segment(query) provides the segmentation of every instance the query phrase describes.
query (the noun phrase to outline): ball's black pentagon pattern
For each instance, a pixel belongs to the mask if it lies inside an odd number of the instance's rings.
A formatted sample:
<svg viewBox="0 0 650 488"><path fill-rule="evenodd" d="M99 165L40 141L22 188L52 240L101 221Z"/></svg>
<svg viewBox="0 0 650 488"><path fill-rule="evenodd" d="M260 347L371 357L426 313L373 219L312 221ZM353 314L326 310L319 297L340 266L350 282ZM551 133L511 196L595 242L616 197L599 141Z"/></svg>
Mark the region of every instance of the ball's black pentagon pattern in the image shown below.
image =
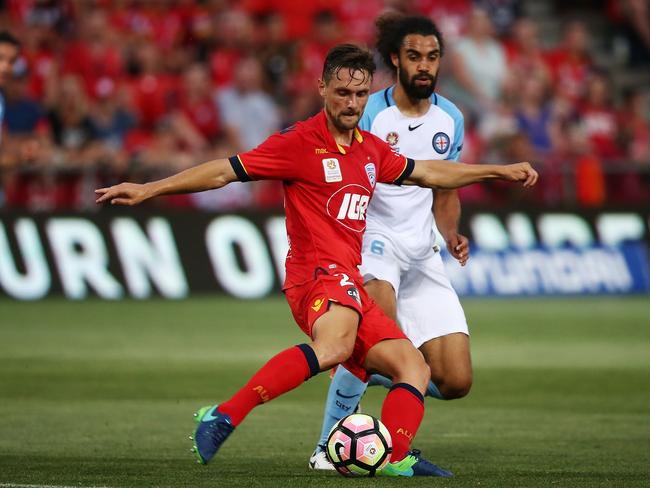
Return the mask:
<svg viewBox="0 0 650 488"><path fill-rule="evenodd" d="M368 476L373 477L376 473L377 467L382 465L385 459L392 453L392 449L380 429L378 420L371 416L373 423L373 428L356 433L343 425L344 421L347 417L341 419L337 425L330 433L327 440L328 445L333 434L337 431L343 432L351 439L350 454L350 459L343 460L339 458L334 460L330 454L329 449L325 449L326 457L330 461L337 471L345 476L353 476L356 474L348 470L346 466L354 465L368 471ZM381 441L385 448L383 454L375 465L369 465L356 459L357 455L357 441L367 435L376 435Z"/></svg>

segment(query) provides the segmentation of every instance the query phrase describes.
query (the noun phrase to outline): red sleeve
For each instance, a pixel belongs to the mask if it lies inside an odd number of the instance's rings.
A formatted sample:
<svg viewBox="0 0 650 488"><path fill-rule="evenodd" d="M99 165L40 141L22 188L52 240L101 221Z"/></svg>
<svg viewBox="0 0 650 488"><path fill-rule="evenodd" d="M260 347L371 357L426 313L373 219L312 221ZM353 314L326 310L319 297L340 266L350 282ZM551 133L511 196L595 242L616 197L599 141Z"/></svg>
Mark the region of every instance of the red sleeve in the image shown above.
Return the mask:
<svg viewBox="0 0 650 488"><path fill-rule="evenodd" d="M229 158L231 164L240 181L263 180L293 180L298 177L299 165L296 160L302 152L302 138L291 128L273 135L253 150L233 156Z"/></svg>
<svg viewBox="0 0 650 488"><path fill-rule="evenodd" d="M414 160L406 157L396 152L384 141L370 133L364 132L363 137L373 137L379 154L378 171L378 175L377 182L387 183L399 185L412 174L414 166Z"/></svg>

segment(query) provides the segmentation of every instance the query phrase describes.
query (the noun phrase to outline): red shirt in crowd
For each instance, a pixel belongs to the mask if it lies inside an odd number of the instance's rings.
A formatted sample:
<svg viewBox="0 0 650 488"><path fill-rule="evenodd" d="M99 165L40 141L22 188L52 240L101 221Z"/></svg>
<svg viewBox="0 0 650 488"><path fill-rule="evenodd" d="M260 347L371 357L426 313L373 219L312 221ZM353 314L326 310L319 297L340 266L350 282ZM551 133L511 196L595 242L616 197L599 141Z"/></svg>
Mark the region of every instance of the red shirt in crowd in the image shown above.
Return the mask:
<svg viewBox="0 0 650 488"><path fill-rule="evenodd" d="M272 136L254 150L229 158L234 170L241 181L269 179L284 181L286 224L290 247L287 257L285 289L313 280L317 271L321 269L328 273L346 273L361 283L358 266L361 262L361 243L366 224L365 220L366 210L374 191L376 182L399 184L411 174L414 162L394 152L385 142L368 132L355 129L352 145L348 147L338 145L328 129L325 114L323 110L317 115L287 130Z"/></svg>
<svg viewBox="0 0 650 488"><path fill-rule="evenodd" d="M133 80L130 84L131 99L138 116L140 125L149 129L153 128L159 120L169 113L181 84L179 78L175 76L159 74L145 74Z"/></svg>
<svg viewBox="0 0 650 488"><path fill-rule="evenodd" d="M123 74L123 62L119 49L112 46L108 46L94 49L82 42L74 42L67 46L63 58L63 62L62 69L64 73L72 73L80 76L84 81L87 94L94 95L94 88L98 80L102 78L109 78L115 80L121 79Z"/></svg>
<svg viewBox="0 0 650 488"><path fill-rule="evenodd" d="M546 54L546 60L551 72L553 84L561 95L576 103L585 94L588 78L593 66L591 60L586 57L577 57L566 52L562 47Z"/></svg>
<svg viewBox="0 0 650 488"><path fill-rule="evenodd" d="M588 104L584 104L579 110L579 114L583 127L584 132L588 139L595 154L602 158L615 158L620 157L621 153L618 144L618 114L612 107L606 106L596 106Z"/></svg>
<svg viewBox="0 0 650 488"><path fill-rule="evenodd" d="M191 102L186 99L181 102L181 110L197 130L207 139L211 141L218 137L221 131L220 119L214 102L211 98L207 97L196 101Z"/></svg>
<svg viewBox="0 0 650 488"><path fill-rule="evenodd" d="M243 4L244 9L250 13L255 14L274 12L279 12L286 24L286 34L288 39L293 40L305 37L309 35L314 15L322 11L338 12L340 8L341 0L311 0L307 1L301 0L292 1L284 0L246 0Z"/></svg>

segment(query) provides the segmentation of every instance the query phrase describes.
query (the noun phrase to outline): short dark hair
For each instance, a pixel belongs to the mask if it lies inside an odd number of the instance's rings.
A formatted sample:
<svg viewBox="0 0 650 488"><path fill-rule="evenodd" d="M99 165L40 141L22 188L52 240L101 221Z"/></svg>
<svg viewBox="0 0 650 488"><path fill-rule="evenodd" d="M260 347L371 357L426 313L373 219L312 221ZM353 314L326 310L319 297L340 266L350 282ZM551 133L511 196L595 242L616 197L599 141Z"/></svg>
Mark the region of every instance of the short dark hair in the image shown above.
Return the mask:
<svg viewBox="0 0 650 488"><path fill-rule="evenodd" d="M323 81L328 82L334 76L338 76L339 71L344 68L348 69L352 72L359 70L367 72L371 78L376 70L376 65L373 59L371 52L354 44L339 44L330 49L324 62L322 77Z"/></svg>
<svg viewBox="0 0 650 488"><path fill-rule="evenodd" d="M5 43L10 44L16 47L16 48L20 48L20 43L17 38L10 33L11 32L6 31L2 30L4 31L0 31L0 44Z"/></svg>
<svg viewBox="0 0 650 488"><path fill-rule="evenodd" d="M441 33L437 26L430 18L423 16L406 16L399 14L386 14L376 19L377 34L376 47L384 62L387 68L393 68L391 54L399 54L399 51L405 37L410 34L419 34L425 36L433 35L437 38L440 48L440 56L444 55L444 41Z"/></svg>

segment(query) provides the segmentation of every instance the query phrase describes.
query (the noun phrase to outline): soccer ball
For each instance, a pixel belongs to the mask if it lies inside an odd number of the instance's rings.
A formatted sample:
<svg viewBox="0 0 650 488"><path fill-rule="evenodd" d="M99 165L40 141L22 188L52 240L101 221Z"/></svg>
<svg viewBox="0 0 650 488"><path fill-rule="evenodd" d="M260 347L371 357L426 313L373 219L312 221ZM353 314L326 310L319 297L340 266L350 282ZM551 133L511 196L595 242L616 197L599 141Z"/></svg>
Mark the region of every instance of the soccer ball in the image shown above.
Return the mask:
<svg viewBox="0 0 650 488"><path fill-rule="evenodd" d="M341 419L331 430L327 441L326 452L328 458L339 473L346 476L373 476L378 471L384 468L389 461L392 450L392 440L387 428L377 419L369 415L357 413Z"/></svg>

